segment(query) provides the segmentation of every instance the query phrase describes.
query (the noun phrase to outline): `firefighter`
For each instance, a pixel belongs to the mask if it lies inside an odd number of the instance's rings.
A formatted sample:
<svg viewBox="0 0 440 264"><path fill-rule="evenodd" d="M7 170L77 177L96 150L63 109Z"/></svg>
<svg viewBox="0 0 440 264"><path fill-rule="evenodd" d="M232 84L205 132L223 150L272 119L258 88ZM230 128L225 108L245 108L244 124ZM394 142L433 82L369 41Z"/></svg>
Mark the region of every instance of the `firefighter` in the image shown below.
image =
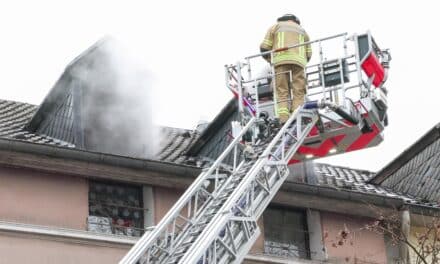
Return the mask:
<svg viewBox="0 0 440 264"><path fill-rule="evenodd" d="M272 62L270 54L263 56L265 60L274 65L275 71L275 78L277 101L277 115L282 125L288 120L290 113L296 110L296 108L304 103L304 97L306 93L306 79L304 69L312 54L312 50L310 44L301 46L273 53ZM294 14L287 14L278 18L276 24L269 29L260 47L261 52L283 48L309 41L309 37L305 30L300 25L299 19ZM294 97L289 106L289 93Z"/></svg>

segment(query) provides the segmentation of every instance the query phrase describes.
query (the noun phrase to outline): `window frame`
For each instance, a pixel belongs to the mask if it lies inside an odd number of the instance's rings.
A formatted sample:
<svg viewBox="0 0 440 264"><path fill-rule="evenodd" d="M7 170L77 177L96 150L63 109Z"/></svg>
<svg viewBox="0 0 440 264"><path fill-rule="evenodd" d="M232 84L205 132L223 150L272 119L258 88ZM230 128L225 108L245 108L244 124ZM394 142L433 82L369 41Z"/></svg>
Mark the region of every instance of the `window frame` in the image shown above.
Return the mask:
<svg viewBox="0 0 440 264"><path fill-rule="evenodd" d="M88 209L87 228L88 232L91 232L100 234L101 232L94 231L89 228L90 225L89 218L94 216L98 217L107 218L111 218L112 220L110 224L111 228L111 235L117 235L127 237L140 237L144 234L146 230L145 221L145 211L148 210L145 206L144 195L144 190L143 185L140 185L123 182L114 181L102 179L88 179ZM123 188L127 188L134 189L137 193L135 199L139 202L139 206L131 206L124 204L127 206L116 204L107 204L103 203L104 206L123 208L128 208L131 210L138 210L140 215L137 221L139 227L135 225L132 227L123 227L113 223L113 219L118 218L110 215L104 216L105 215L92 214L90 209L93 203L93 199L91 199L91 194L93 186L100 184L106 187L109 186ZM140 231L138 235L127 235L127 228L132 228ZM123 234L115 232L118 228L120 233L122 229ZM99 200L95 198L94 202L99 202Z"/></svg>
<svg viewBox="0 0 440 264"><path fill-rule="evenodd" d="M271 204L267 207L266 211L268 209L283 211L287 211L295 213L298 213L302 215L301 227L304 233L304 242L305 246L304 250L306 254L306 259L310 260L311 258L310 238L309 234L308 221L307 209L305 208L292 207L290 206L275 204ZM266 236L266 228L265 215L263 212L264 239L263 240L263 254L270 256L274 256L299 259L305 259L302 257L288 257L284 255L279 255L267 252L265 242L267 241ZM300 232L299 229L298 232Z"/></svg>

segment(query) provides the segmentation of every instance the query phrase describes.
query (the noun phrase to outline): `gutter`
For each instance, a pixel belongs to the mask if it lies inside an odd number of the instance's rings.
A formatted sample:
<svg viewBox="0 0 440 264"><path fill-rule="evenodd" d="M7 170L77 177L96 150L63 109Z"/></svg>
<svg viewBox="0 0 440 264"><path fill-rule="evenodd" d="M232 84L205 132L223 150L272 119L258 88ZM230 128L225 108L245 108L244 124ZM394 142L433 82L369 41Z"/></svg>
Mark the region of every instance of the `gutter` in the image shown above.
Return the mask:
<svg viewBox="0 0 440 264"><path fill-rule="evenodd" d="M406 203L407 208L408 207L411 214L415 214L419 215L428 216L438 217L440 213L440 208L436 207L427 206L427 205L416 204Z"/></svg>
<svg viewBox="0 0 440 264"><path fill-rule="evenodd" d="M81 161L89 163L105 164L105 165L122 167L146 171L152 171L172 174L179 176L193 178L201 172L202 169L194 166L182 165L169 162L147 159L143 159L102 153L87 151L79 149L65 148L63 147L26 142L19 140L0 138L0 150L10 151L40 155L53 158L62 158L72 160ZM22 167L26 167L25 163Z"/></svg>
<svg viewBox="0 0 440 264"><path fill-rule="evenodd" d="M391 197L378 194L368 193L362 193L362 192L346 190L342 188L337 188L329 186L315 185L305 184L307 183L289 182L286 181L282 186L280 190L289 193L305 194L320 198L324 201L327 199L334 199L344 201L349 201L361 204L362 205L374 205L392 209L393 210L399 210L402 208L407 207L411 214L430 216L438 216L440 212L440 208L434 207L428 205L407 203L404 199L397 197Z"/></svg>
<svg viewBox="0 0 440 264"><path fill-rule="evenodd" d="M366 204L370 204L392 208L396 209L399 208L405 204L403 199L376 194L365 193L354 191L346 190L341 188L337 188L329 186L315 185L311 185L303 183L289 182L285 182L281 188L281 191L296 193L310 194L322 198L331 198L339 200L350 201Z"/></svg>

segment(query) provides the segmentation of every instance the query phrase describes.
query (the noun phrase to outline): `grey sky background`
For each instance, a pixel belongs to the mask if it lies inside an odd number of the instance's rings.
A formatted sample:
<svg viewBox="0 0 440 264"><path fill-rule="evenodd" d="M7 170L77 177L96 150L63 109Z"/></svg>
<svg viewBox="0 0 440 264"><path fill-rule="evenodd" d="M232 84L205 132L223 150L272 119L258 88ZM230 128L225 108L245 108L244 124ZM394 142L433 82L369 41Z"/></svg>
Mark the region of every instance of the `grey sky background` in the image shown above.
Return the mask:
<svg viewBox="0 0 440 264"><path fill-rule="evenodd" d="M298 16L312 39L319 38L344 32L361 33L370 30L381 48L389 48L393 57L389 78L386 86L389 91L389 125L385 131L385 141L378 147L319 160L327 163L376 171L383 167L440 121L439 114L439 39L438 28L440 21L436 1L344 1L340 0L276 1L239 1L235 0L209 1L82 1L4 1L0 2L0 98L36 104L40 103L70 61L102 37L110 35L118 39L135 58L151 72L153 85L155 117L156 124L193 129L200 119L211 120L232 96L224 84L224 66L256 52L267 29L284 13L293 13Z"/></svg>

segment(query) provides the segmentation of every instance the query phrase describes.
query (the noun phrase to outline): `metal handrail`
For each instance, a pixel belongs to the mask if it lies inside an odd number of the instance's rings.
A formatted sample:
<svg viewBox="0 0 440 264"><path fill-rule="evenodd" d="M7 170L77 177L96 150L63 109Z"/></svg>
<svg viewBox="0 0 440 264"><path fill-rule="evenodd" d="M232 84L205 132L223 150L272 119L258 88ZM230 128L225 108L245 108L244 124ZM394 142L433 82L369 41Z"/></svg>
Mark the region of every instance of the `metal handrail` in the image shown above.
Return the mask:
<svg viewBox="0 0 440 264"><path fill-rule="evenodd" d="M341 33L335 35L289 46L259 53L245 57L243 61L233 65L226 65L227 72L230 68L235 71L234 75L240 75L239 79L230 72L228 77L228 71L225 78L229 82L228 86L232 83L236 84L237 93L242 97L246 94L242 89L253 88L248 92L252 101L246 103L251 105L254 116L258 116L261 110L258 96L258 82L262 80L272 79L272 88L275 84L274 66L272 63L272 72L266 75L261 76L252 76L251 71L251 59L265 56L270 54L272 58L274 53L298 47L315 43L319 43L319 62L306 66L305 71L306 77L312 76L312 79L307 79L307 91L306 96L320 96L321 100L329 100L336 103L342 107L346 107L346 91L351 90L354 88L359 88L359 98L362 98L362 91L369 89L368 82L364 81L360 66L356 40L356 35L350 36L346 33ZM324 77L324 66L327 61L324 57L321 44L333 39L343 38L343 56L338 57L337 69L340 75L341 80L339 85L327 86ZM273 88L273 102L264 101L264 107L270 106L274 108L274 112L277 112L277 105L281 102L277 99L276 90ZM347 42L353 43L354 50L347 51ZM343 70L345 75L352 76L348 82L344 81ZM247 71L247 74L241 74L241 70ZM343 66L341 61L346 61ZM342 68L347 66L347 71ZM312 71L306 71L312 69Z"/></svg>
<svg viewBox="0 0 440 264"><path fill-rule="evenodd" d="M283 51L292 48L294 48L307 45L324 41L328 40L333 39L344 36L347 36L348 33L343 33L339 34L327 37L305 42L298 44L292 45L285 47L273 50L263 52L253 55L244 58L246 60L262 56L269 55L272 53Z"/></svg>

